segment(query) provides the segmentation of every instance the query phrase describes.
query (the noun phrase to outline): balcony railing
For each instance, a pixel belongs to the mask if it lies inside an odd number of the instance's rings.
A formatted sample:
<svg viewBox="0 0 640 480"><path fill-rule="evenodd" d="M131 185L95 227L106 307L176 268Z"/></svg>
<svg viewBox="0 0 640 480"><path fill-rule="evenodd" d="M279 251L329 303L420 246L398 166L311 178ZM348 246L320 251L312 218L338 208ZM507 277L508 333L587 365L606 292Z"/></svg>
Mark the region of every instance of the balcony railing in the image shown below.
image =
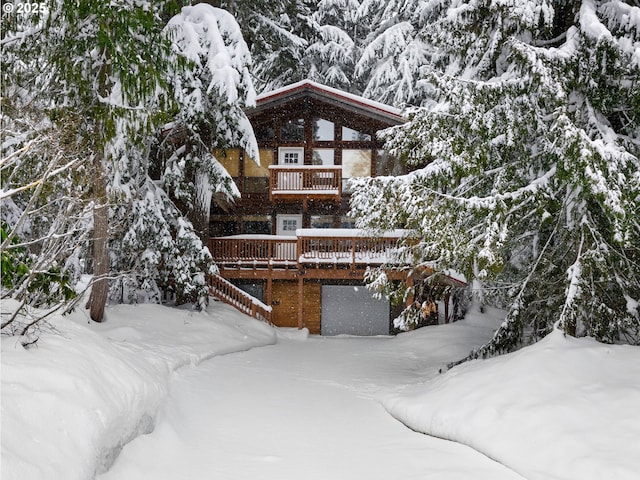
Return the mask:
<svg viewBox="0 0 640 480"><path fill-rule="evenodd" d="M291 166L273 165L269 167L270 173L270 200L298 200L302 198L331 199L339 201L342 193L342 168L338 166Z"/></svg>
<svg viewBox="0 0 640 480"><path fill-rule="evenodd" d="M242 235L214 238L210 239L210 250L215 262L222 266L231 264L239 268L253 268L296 267L302 264L306 266L325 266L329 265L353 268L357 266L377 265L393 261L397 243L404 232L398 230L379 237L367 237L362 230L348 229L299 229L296 236Z"/></svg>
<svg viewBox="0 0 640 480"><path fill-rule="evenodd" d="M297 237L285 236L259 235L239 235L227 237L210 238L210 250L215 262L219 264L255 265L260 266L272 264L284 265L297 263Z"/></svg>

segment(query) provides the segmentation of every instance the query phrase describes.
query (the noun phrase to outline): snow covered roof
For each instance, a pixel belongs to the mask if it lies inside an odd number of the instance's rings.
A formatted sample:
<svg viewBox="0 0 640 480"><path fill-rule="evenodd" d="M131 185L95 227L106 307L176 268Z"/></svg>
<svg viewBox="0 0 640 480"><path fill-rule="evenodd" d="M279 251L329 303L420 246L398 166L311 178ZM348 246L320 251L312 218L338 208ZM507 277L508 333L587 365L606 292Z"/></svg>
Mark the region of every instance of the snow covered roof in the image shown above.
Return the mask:
<svg viewBox="0 0 640 480"><path fill-rule="evenodd" d="M315 82L310 80L305 80L259 95L256 99L256 111L262 110L266 107L278 102L294 97L303 96L306 94L322 99L328 100L348 108L354 108L362 112L376 117L380 117L393 124L405 123L406 119L402 115L401 110L391 106Z"/></svg>

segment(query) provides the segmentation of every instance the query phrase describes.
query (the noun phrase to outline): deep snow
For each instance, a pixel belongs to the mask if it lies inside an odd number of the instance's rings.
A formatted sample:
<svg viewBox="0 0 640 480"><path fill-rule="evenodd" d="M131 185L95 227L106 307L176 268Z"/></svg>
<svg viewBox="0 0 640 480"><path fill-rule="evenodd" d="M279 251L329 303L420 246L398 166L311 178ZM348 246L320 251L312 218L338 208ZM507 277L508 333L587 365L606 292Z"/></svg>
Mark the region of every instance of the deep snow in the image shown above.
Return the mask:
<svg viewBox="0 0 640 480"><path fill-rule="evenodd" d="M287 330L277 331L215 302L205 314L150 305L110 307L105 324L88 324L84 310L67 317L54 317L35 347L24 350L13 337L2 337L2 479L101 479L292 478L371 479L381 478L493 479L635 479L640 471L640 423L637 407L640 403L640 348L598 344L588 339L575 340L556 333L538 344L507 356L463 364L441 375L437 371L491 336L500 313L474 314L461 323L426 328L393 337L356 338L352 337L324 338ZM413 432L393 418L392 414L414 429L466 444L472 448ZM103 475L122 445L129 441L111 469ZM3 314L13 306L3 302ZM224 354L264 346L244 353Z"/></svg>

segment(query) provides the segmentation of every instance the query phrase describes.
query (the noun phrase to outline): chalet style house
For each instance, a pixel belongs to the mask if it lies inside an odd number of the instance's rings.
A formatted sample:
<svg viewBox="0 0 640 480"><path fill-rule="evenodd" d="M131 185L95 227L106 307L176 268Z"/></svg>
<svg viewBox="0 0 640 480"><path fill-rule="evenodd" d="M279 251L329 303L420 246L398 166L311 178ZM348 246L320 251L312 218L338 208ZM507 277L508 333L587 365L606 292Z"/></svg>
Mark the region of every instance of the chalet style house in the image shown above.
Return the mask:
<svg viewBox="0 0 640 480"><path fill-rule="evenodd" d="M397 314L387 301L373 299L371 292L363 285L366 268L384 263L388 251L395 246L402 232L390 232L381 238L369 238L353 227L353 220L348 216L349 198L348 179L356 177L402 174L401 166L382 150L382 144L376 138L377 131L405 122L398 109L309 81L302 81L257 97L256 107L247 112L259 144L260 156L258 163L241 150L229 150L220 160L234 180L242 196L233 205L217 204L212 206L210 221L210 249L220 273L212 278L212 294L254 316L267 320L278 326L308 328L311 333L327 335L344 334L373 335L390 333L392 320Z"/></svg>

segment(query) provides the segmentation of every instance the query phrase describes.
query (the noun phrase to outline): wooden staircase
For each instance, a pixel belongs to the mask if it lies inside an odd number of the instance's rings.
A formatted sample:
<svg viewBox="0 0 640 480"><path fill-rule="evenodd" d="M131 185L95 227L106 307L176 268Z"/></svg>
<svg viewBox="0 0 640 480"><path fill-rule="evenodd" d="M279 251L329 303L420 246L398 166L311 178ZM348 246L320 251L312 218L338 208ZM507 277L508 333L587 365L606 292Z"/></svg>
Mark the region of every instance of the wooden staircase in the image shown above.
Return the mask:
<svg viewBox="0 0 640 480"><path fill-rule="evenodd" d="M221 301L232 306L241 312L271 325L272 311L271 307L266 305L259 300L240 289L219 275L210 275L210 294Z"/></svg>

